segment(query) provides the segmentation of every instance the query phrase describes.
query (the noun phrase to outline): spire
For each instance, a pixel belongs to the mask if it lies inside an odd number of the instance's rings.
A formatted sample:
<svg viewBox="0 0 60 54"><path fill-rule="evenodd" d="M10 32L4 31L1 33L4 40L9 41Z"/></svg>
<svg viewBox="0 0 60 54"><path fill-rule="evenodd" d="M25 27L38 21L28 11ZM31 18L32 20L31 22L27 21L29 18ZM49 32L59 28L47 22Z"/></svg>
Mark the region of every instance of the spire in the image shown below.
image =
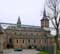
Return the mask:
<svg viewBox="0 0 60 54"><path fill-rule="evenodd" d="M18 16L17 27L20 28L21 27L21 23L20 16Z"/></svg>
<svg viewBox="0 0 60 54"><path fill-rule="evenodd" d="M44 19L46 16L46 11L44 6L43 17Z"/></svg>
<svg viewBox="0 0 60 54"><path fill-rule="evenodd" d="M44 6L43 17L41 20L41 21L44 20L48 20L46 15L46 11Z"/></svg>
<svg viewBox="0 0 60 54"><path fill-rule="evenodd" d="M21 24L20 16L18 16L18 19L17 24Z"/></svg>

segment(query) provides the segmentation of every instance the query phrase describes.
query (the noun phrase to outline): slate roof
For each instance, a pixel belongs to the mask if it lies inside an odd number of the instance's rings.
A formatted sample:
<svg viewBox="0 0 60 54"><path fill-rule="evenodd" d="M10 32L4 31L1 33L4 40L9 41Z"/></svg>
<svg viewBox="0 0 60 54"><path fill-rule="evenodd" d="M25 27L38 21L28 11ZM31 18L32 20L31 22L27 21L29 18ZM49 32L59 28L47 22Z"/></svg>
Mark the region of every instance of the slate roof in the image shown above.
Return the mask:
<svg viewBox="0 0 60 54"><path fill-rule="evenodd" d="M14 26L9 26L5 29L17 30L20 30L25 31L23 30L28 31L28 30L30 31L39 32L43 32L47 30L45 30L39 26L35 26L29 25L21 25L21 27L17 27L17 25L12 25Z"/></svg>

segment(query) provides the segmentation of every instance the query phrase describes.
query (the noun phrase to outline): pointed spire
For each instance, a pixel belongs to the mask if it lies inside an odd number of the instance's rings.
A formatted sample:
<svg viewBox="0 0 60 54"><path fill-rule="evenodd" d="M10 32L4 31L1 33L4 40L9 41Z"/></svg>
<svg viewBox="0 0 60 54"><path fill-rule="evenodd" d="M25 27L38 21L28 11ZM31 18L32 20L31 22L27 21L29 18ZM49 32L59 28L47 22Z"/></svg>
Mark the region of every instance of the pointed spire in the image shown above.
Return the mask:
<svg viewBox="0 0 60 54"><path fill-rule="evenodd" d="M41 21L44 20L48 20L46 15L46 11L44 6L43 17Z"/></svg>
<svg viewBox="0 0 60 54"><path fill-rule="evenodd" d="M45 19L46 15L46 11L44 6L44 8L43 16Z"/></svg>
<svg viewBox="0 0 60 54"><path fill-rule="evenodd" d="M17 27L20 28L21 27L21 23L20 16L18 16Z"/></svg>
<svg viewBox="0 0 60 54"><path fill-rule="evenodd" d="M18 16L18 19L17 24L21 24L20 16Z"/></svg>

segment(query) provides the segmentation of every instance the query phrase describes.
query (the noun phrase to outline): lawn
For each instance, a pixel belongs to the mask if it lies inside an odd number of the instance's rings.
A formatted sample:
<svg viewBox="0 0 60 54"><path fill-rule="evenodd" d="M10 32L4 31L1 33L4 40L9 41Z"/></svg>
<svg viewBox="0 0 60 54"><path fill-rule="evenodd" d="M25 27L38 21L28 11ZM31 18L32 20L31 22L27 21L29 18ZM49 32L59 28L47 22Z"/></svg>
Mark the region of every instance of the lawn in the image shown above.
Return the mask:
<svg viewBox="0 0 60 54"><path fill-rule="evenodd" d="M41 52L37 53L38 54L48 54L48 51L39 51ZM60 51L60 50L58 50L59 53L56 54L60 54Z"/></svg>
<svg viewBox="0 0 60 54"><path fill-rule="evenodd" d="M46 51L40 51L40 52L36 54L48 54L48 52Z"/></svg>
<svg viewBox="0 0 60 54"><path fill-rule="evenodd" d="M59 49L57 54L60 54L60 50Z"/></svg>

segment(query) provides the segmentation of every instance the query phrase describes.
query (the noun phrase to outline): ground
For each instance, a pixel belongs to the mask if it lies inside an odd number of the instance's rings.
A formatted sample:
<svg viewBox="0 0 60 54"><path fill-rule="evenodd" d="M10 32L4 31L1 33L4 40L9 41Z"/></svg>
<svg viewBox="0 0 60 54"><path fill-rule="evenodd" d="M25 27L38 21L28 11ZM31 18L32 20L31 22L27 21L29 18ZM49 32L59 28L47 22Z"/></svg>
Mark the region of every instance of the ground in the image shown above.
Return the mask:
<svg viewBox="0 0 60 54"><path fill-rule="evenodd" d="M12 50L14 49L8 49L10 50L6 50L2 51L5 53L2 54L37 54L39 52L34 49L23 49L23 51L19 52Z"/></svg>

